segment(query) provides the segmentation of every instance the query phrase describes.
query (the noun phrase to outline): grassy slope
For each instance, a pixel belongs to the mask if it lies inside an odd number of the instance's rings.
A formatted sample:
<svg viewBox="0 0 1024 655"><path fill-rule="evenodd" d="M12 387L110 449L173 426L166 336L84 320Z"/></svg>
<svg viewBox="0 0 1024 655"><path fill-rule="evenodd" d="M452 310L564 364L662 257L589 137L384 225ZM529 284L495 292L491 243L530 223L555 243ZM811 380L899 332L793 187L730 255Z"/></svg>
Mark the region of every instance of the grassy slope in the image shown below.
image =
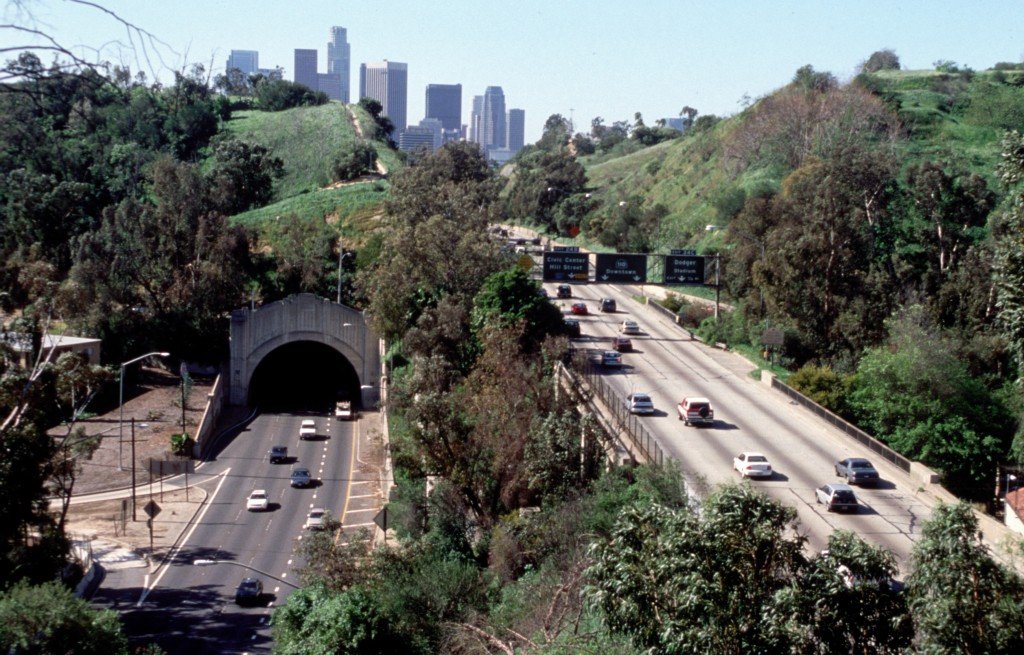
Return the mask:
<svg viewBox="0 0 1024 655"><path fill-rule="evenodd" d="M734 175L720 164L723 142L743 118L736 116L720 122L712 132L679 139L615 158L586 158L582 160L598 196L608 200L640 194L647 204L662 203L670 210L662 228L662 242L665 248L683 245L701 247L709 237L704 225L723 222L715 208L715 200L731 188L737 187L749 190L752 186L766 183L777 186L785 172L753 169ZM872 76L876 89L899 115L907 131L907 138L898 144L903 166L926 160L941 160L984 176L994 189L994 170L999 158L999 140L1004 130L989 120L979 102L974 109L962 105L973 93L982 93L992 73L978 73L970 85L959 78L930 71L890 71Z"/></svg>
<svg viewBox="0 0 1024 655"><path fill-rule="evenodd" d="M368 182L324 189L330 183L329 168L335 155L352 147L358 138L345 105L333 102L321 106L296 108L280 112L239 111L226 125L225 131L239 140L263 145L284 162L286 176L279 181L275 190L279 200L274 204L234 216L234 221L260 231L260 226L279 217L290 216L303 220L337 219L343 233L369 226L368 221L379 214L388 188L386 181ZM381 160L391 172L402 165L397 155L382 144L375 144ZM372 124L369 116L359 107L353 107L363 127Z"/></svg>
<svg viewBox="0 0 1024 655"><path fill-rule="evenodd" d="M227 132L240 140L265 146L285 163L285 176L276 186L277 197L282 199L326 186L330 181L329 166L336 155L351 148L357 140L347 109L342 103L332 102L322 106L295 108L279 112L241 111L224 126Z"/></svg>

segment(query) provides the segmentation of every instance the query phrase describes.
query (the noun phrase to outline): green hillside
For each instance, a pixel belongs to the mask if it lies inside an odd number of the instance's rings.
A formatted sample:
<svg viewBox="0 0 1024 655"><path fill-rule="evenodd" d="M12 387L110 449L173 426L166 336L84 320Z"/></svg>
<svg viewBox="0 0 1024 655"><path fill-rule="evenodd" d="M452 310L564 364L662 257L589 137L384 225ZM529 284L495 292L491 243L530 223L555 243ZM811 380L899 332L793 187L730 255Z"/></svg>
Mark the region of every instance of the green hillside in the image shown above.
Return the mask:
<svg viewBox="0 0 1024 655"><path fill-rule="evenodd" d="M331 184L331 165L337 155L349 151L360 139L352 123L353 112L368 135L372 130L372 119L360 106L332 102L321 106L301 107L279 112L239 111L225 126L224 131L239 140L262 145L283 161L285 174L275 185L276 203L235 216L233 220L258 230L266 221L285 216L293 216L301 220L315 220L324 219L344 225L378 215L388 187L386 181L372 181L336 186ZM381 143L375 142L378 160L391 172L402 165L398 154Z"/></svg>
<svg viewBox="0 0 1024 655"><path fill-rule="evenodd" d="M705 225L724 223L740 208L744 197L764 187L776 189L793 168L777 161L733 156L739 141L756 127L754 116L766 102L778 102L785 88L760 100L742 113L719 122L712 129L613 158L604 155L581 158L597 197L608 200L639 195L647 207L660 202L669 212L663 221L659 241L665 248L682 245L699 245L707 236ZM946 73L934 71L884 71L859 77L851 86L866 90L884 106L897 130L892 145L901 170L925 161L939 161L965 171L981 175L995 189L994 171L999 159L999 141L1005 130L1024 128L1024 71L988 71L977 73Z"/></svg>

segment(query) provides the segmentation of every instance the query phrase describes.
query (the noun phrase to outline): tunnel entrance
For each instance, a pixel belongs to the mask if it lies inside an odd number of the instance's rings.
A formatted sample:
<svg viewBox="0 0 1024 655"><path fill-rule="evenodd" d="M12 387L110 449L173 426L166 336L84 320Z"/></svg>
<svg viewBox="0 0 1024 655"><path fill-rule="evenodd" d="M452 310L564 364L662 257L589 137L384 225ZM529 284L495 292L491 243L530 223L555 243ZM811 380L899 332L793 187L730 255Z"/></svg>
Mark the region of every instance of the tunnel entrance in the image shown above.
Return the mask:
<svg viewBox="0 0 1024 655"><path fill-rule="evenodd" d="M302 411L319 413L333 411L334 403L339 399L351 400L357 408L360 403L360 381L354 367L344 356L334 349L321 343L310 341L298 341L285 344L268 353L259 363L253 373L249 388L249 404L269 411L292 412Z"/></svg>

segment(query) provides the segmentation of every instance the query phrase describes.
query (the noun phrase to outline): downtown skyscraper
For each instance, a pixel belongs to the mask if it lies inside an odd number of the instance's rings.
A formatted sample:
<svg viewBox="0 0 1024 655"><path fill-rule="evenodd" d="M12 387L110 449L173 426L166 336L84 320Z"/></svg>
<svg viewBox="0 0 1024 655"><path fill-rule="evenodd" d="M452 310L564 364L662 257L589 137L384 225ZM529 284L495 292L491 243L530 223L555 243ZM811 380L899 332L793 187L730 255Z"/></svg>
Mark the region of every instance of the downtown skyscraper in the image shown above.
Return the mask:
<svg viewBox="0 0 1024 655"><path fill-rule="evenodd" d="M304 85L314 91L319 90L319 84L317 70L317 50L313 49L294 49L294 75L293 79L295 83Z"/></svg>
<svg viewBox="0 0 1024 655"><path fill-rule="evenodd" d="M382 113L391 120L395 128L396 138L407 126L407 105L408 67L406 63L392 62L385 60L361 64L360 71L360 85L359 92L360 98L367 97L377 100L383 107Z"/></svg>
<svg viewBox="0 0 1024 655"><path fill-rule="evenodd" d="M425 118L439 120L445 130L461 130L462 84L428 84L426 90Z"/></svg>
<svg viewBox="0 0 1024 655"><path fill-rule="evenodd" d="M350 45L347 41L347 31L345 27L334 26L330 29L331 38L327 46L328 75L337 75L340 82L340 95L338 99L345 103L351 102L350 72L351 66L351 60Z"/></svg>
<svg viewBox="0 0 1024 655"><path fill-rule="evenodd" d="M486 87L482 102L480 122L480 143L486 150L505 148L507 143L507 126L506 119L505 98L501 87L495 86Z"/></svg>

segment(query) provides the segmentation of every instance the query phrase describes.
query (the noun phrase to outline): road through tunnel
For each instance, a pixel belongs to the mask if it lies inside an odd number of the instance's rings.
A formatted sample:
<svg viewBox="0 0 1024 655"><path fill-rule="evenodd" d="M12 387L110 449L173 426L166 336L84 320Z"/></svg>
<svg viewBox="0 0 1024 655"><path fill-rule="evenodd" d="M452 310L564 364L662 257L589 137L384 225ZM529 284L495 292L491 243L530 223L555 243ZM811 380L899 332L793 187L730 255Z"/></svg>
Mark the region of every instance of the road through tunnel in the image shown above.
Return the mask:
<svg viewBox="0 0 1024 655"><path fill-rule="evenodd" d="M351 362L335 349L322 343L311 341L294 341L280 346L268 353L254 369L249 387L249 404L271 411L306 411L319 413L332 411L336 399L351 399L358 407L360 399L360 381L357 373Z"/></svg>

